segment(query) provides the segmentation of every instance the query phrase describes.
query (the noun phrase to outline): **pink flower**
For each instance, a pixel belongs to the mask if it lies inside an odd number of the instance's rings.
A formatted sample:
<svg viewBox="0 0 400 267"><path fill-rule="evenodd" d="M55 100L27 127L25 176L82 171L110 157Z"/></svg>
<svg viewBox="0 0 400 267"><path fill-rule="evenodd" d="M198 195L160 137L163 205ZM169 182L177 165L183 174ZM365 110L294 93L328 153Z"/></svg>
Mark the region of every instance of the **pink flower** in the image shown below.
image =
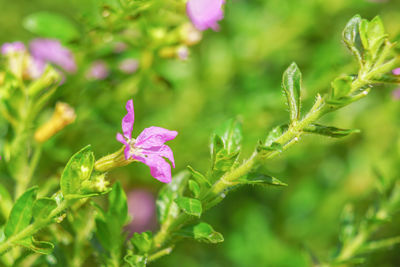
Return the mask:
<svg viewBox="0 0 400 267"><path fill-rule="evenodd" d="M39 67L43 70L46 63L48 62L53 63L57 65L66 71L70 73L74 73L77 69L75 61L73 55L67 48L63 47L59 41L54 39L34 39L30 44L30 50L33 57Z"/></svg>
<svg viewBox="0 0 400 267"><path fill-rule="evenodd" d="M139 62L135 59L131 58L126 58L128 59L125 59L119 63L118 67L123 73L130 74L135 73L139 66Z"/></svg>
<svg viewBox="0 0 400 267"><path fill-rule="evenodd" d="M101 80L105 79L109 75L109 71L107 66L105 62L100 60L99 60L92 63L86 75L86 76L88 79Z"/></svg>
<svg viewBox="0 0 400 267"><path fill-rule="evenodd" d="M218 31L219 29L218 21L223 19L224 15L222 8L222 6L225 2L225 0L188 0L186 7L187 14L194 25L198 29L202 31L207 30L205 29L211 28L215 31Z"/></svg>
<svg viewBox="0 0 400 267"><path fill-rule="evenodd" d="M400 75L400 68L397 68L393 70L392 73L395 75Z"/></svg>
<svg viewBox="0 0 400 267"><path fill-rule="evenodd" d="M11 54L9 53L21 52L25 52L26 50L25 46L22 42L16 41L18 42L8 43L4 43L1 47L1 53L4 55Z"/></svg>
<svg viewBox="0 0 400 267"><path fill-rule="evenodd" d="M116 139L126 146L124 152L126 160L133 159L141 162L149 166L150 168L151 175L158 180L165 183L169 183L171 180L171 168L164 158L166 158L171 162L173 167L175 167L173 153L169 146L163 144L167 141L172 140L179 134L175 131L172 131L159 127L152 126L143 130L136 139L132 138L132 133L134 121L134 113L133 100L129 100L126 105L127 113L122 120L122 125L123 135L119 133L117 134Z"/></svg>

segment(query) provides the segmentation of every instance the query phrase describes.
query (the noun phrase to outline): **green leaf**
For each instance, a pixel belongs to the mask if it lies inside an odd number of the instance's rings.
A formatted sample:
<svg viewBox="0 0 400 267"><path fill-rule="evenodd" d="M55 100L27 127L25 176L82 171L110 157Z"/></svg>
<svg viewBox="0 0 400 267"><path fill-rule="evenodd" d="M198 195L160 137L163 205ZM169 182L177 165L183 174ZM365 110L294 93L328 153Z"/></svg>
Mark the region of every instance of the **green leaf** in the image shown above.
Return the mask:
<svg viewBox="0 0 400 267"><path fill-rule="evenodd" d="M192 192L195 198L198 198L199 196L201 191L200 188L199 184L195 181L193 180L189 180L188 184L189 186L190 191Z"/></svg>
<svg viewBox="0 0 400 267"><path fill-rule="evenodd" d="M384 41L387 37L387 34L385 34L385 30L381 20L377 15L373 20L369 22L368 20L363 19L360 24L360 35L362 43L365 49L368 49L372 57L376 58L381 46L383 45Z"/></svg>
<svg viewBox="0 0 400 267"><path fill-rule="evenodd" d="M271 151L275 151L282 152L284 148L283 148L282 144L275 142L274 142L268 146L263 146L265 145L259 144L259 146L257 148L258 151L264 151L268 152Z"/></svg>
<svg viewBox="0 0 400 267"><path fill-rule="evenodd" d="M361 131L357 129L343 129L329 126L325 126L317 124L313 124L304 129L305 132L310 133L316 134L333 137L336 138L344 137L350 134L354 133L358 133Z"/></svg>
<svg viewBox="0 0 400 267"><path fill-rule="evenodd" d="M332 97L336 99L346 96L349 94L352 88L352 82L354 81L354 77L350 76L343 76L336 78L331 84L333 90L332 93Z"/></svg>
<svg viewBox="0 0 400 267"><path fill-rule="evenodd" d="M93 169L94 163L94 155L91 149L90 144L72 156L66 166L62 174L60 184L62 193L66 199L70 195L79 195L81 182L89 178Z"/></svg>
<svg viewBox="0 0 400 267"><path fill-rule="evenodd" d="M59 39L66 42L74 40L79 39L80 33L77 27L67 18L61 15L47 12L38 12L30 15L26 17L23 21L23 25L25 29L29 31L42 37L53 38Z"/></svg>
<svg viewBox="0 0 400 267"><path fill-rule="evenodd" d="M276 178L271 176L259 173L249 173L244 177L238 180L243 184L256 185L264 185L283 186L287 186L287 184L282 182Z"/></svg>
<svg viewBox="0 0 400 267"><path fill-rule="evenodd" d="M153 241L152 237L152 232L150 231L145 231L147 232L139 233L134 233L132 239L131 237L130 241L135 248L140 254L144 254L148 252L149 252L152 247L152 241Z"/></svg>
<svg viewBox="0 0 400 267"><path fill-rule="evenodd" d="M174 201L175 199L182 195L187 183L187 181L190 175L188 171L182 171L173 177L171 183L165 184L161 190L160 190L158 198L156 202L157 208L157 213L159 221L162 225L168 218L176 218L179 213L179 209L178 205Z"/></svg>
<svg viewBox="0 0 400 267"><path fill-rule="evenodd" d="M287 131L288 127L288 125L284 124L286 125L281 125L274 128L269 132L266 139L264 143L264 146L271 146L283 133Z"/></svg>
<svg viewBox="0 0 400 267"><path fill-rule="evenodd" d="M116 182L113 186L112 190L109 195L109 204L108 215L114 218L120 224L119 227L120 228L124 225L125 225L128 219L128 214L127 199L124 191L120 183L121 182Z"/></svg>
<svg viewBox="0 0 400 267"><path fill-rule="evenodd" d="M6 187L4 187L1 183L0 185L0 203L1 201L0 210L0 214L1 214L6 217L8 217L10 211L11 211L13 204L12 198L11 197ZM5 217L4 219L6 219Z"/></svg>
<svg viewBox="0 0 400 267"><path fill-rule="evenodd" d="M37 253L44 254L49 254L53 251L54 247L54 245L50 242L43 241L39 241L35 240L32 236L32 238L28 238L24 240L19 241L18 244L27 248Z"/></svg>
<svg viewBox="0 0 400 267"><path fill-rule="evenodd" d="M139 255L128 254L124 257L124 261L130 265L128 266L135 267L145 267L146 265L147 258L145 256Z"/></svg>
<svg viewBox="0 0 400 267"><path fill-rule="evenodd" d="M9 217L5 227L5 236L9 237L23 230L29 225L32 218L32 211L33 205L35 200L38 187L37 186L29 189L23 194L18 198L15 204L12 209Z"/></svg>
<svg viewBox="0 0 400 267"><path fill-rule="evenodd" d="M222 140L225 148L228 154L234 153L240 150L242 138L242 126L240 122L236 119L230 119L224 123L218 128L216 129L215 134L219 136Z"/></svg>
<svg viewBox="0 0 400 267"><path fill-rule="evenodd" d="M202 206L201 202L197 199L185 197L178 197L175 201L177 204L179 208L180 208L186 213L193 216L200 217L202 212Z"/></svg>
<svg viewBox="0 0 400 267"><path fill-rule="evenodd" d="M199 184L203 186L204 185L208 187L212 186L211 185L211 184L206 177L199 172L195 171L191 166L187 166L187 167L190 172L192 176L197 182Z"/></svg>
<svg viewBox="0 0 400 267"><path fill-rule="evenodd" d="M341 216L341 227L340 234L339 238L342 243L343 244L347 243L350 240L355 237L357 233L357 229L355 223L355 217L353 207L350 205L346 205L343 210Z"/></svg>
<svg viewBox="0 0 400 267"><path fill-rule="evenodd" d="M180 230L177 234L186 237L192 238L200 242L209 243L216 244L214 243L219 243L224 241L224 239L221 233L215 231L209 224L202 222L201 223L187 227L184 228Z"/></svg>
<svg viewBox="0 0 400 267"><path fill-rule="evenodd" d="M57 206L57 204L55 200L50 198L40 198L36 200L33 205L33 216L35 220L41 220L46 219L49 215Z"/></svg>
<svg viewBox="0 0 400 267"><path fill-rule="evenodd" d="M283 75L282 87L286 96L289 108L290 114L290 118L291 122L297 121L300 117L301 99L301 88L302 76L300 71L296 63L292 63L286 70Z"/></svg>
<svg viewBox="0 0 400 267"><path fill-rule="evenodd" d="M361 65L363 61L362 56L363 52L363 48L361 44L361 39L359 30L362 19L359 15L356 15L348 22L342 34L342 37L344 42L347 47L353 54L359 62Z"/></svg>

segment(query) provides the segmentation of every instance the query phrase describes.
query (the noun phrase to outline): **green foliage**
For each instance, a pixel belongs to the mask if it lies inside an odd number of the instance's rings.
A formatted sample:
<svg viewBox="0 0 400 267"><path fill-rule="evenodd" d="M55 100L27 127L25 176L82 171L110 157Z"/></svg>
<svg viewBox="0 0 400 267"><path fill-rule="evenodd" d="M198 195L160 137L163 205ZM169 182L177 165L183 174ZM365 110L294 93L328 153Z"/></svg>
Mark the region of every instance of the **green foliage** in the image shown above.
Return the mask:
<svg viewBox="0 0 400 267"><path fill-rule="evenodd" d="M337 138L344 137L354 133L358 133L361 131L357 129L342 129L330 126L325 126L317 124L313 124L308 127L304 129L305 132L310 133L322 135Z"/></svg>
<svg viewBox="0 0 400 267"><path fill-rule="evenodd" d="M78 39L80 36L80 32L77 28L76 25L67 18L61 15L42 11L43 12L39 12L31 14L24 19L23 24L24 28L29 31L33 33L42 37L59 39L66 42Z"/></svg>
<svg viewBox="0 0 400 267"><path fill-rule="evenodd" d="M180 209L182 209L185 213L193 216L200 217L202 213L202 205L200 201L196 199L192 198L184 197L178 197L175 201Z"/></svg>
<svg viewBox="0 0 400 267"><path fill-rule="evenodd" d="M152 247L152 241L153 235L152 237L152 232L148 231L141 233L134 233L133 237L130 240L136 251L140 254L145 254L150 251L150 250Z"/></svg>
<svg viewBox="0 0 400 267"><path fill-rule="evenodd" d="M222 242L225 240L224 239L221 233L216 232L209 224L202 222L197 224L186 227L180 230L180 231L176 233L185 237L189 237L195 239L196 241L213 244Z"/></svg>
<svg viewBox="0 0 400 267"><path fill-rule="evenodd" d="M28 190L18 198L13 207L4 230L6 237L9 237L18 233L25 229L30 223L32 218L32 209L34 205L35 200L38 187L33 187Z"/></svg>
<svg viewBox="0 0 400 267"><path fill-rule="evenodd" d="M287 99L287 103L289 107L290 119L291 123L295 122L300 118L301 106L301 99L302 75L296 63L292 63L286 70L283 75L282 83L282 87Z"/></svg>

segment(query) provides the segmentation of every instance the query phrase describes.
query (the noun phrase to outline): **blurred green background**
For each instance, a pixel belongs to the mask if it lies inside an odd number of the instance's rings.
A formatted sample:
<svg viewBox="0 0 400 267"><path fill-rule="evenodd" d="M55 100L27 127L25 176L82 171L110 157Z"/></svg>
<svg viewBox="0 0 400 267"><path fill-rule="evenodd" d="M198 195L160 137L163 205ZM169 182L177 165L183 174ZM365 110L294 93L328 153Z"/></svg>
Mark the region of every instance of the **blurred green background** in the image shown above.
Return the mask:
<svg viewBox="0 0 400 267"><path fill-rule="evenodd" d="M58 92L58 99L69 103L76 108L77 121L47 143L37 174L39 181L60 171L72 153L89 143L93 145L97 158L121 147L115 139L123 115L125 101L133 97L135 106L135 119L134 134L140 133L143 128L154 125L179 131L178 137L170 143L175 155L176 167L173 174L189 165L205 173L209 165L209 140L213 130L227 119L238 116L243 123L244 139L242 159L247 157L260 139L274 126L286 122L288 118L287 110L280 86L282 71L295 60L304 74L304 111L311 105L317 92L327 92L332 79L343 73L353 73L356 69L356 64L341 42L341 32L348 20L357 13L368 19L380 14L390 35L395 39L400 36L400 1L332 0L252 0L233 0L227 2L220 32L206 31L200 44L191 48L191 55L187 61L156 59L152 68L164 79L157 81L142 78L138 82L134 76L145 75L140 72L125 77L111 71L110 77L104 81L82 82L84 75L70 76ZM355 203L357 213L362 214L374 198L375 168L387 177L397 177L399 173L399 140L400 102L392 97L392 88L374 88L369 97L324 118L323 123L340 127L361 129L361 133L340 140L306 136L294 147L265 166L269 172L290 185L286 188L259 188L251 187L233 192L221 204L205 214L205 220L225 236L225 242L217 245L181 242L172 254L156 262L152 266L310 266L310 253L325 259L334 254L338 241L339 217L345 203ZM66 15L79 25L79 13L95 5L95 1L42 1L1 0L0 43L21 40L26 42L35 37L23 28L21 20L29 14L39 11L49 11ZM121 180L127 192L136 187L147 188L155 194L162 185L150 176L148 167L142 164L134 164L112 172L109 176L112 181ZM371 254L365 266L400 266L400 247ZM388 233L393 236L400 234L399 219L394 218L394 223L376 236L383 237ZM111 65L118 55L104 56L100 53L92 53L89 58L106 60ZM81 56L78 45L70 44L71 49ZM80 74L85 72L86 62L80 65Z"/></svg>

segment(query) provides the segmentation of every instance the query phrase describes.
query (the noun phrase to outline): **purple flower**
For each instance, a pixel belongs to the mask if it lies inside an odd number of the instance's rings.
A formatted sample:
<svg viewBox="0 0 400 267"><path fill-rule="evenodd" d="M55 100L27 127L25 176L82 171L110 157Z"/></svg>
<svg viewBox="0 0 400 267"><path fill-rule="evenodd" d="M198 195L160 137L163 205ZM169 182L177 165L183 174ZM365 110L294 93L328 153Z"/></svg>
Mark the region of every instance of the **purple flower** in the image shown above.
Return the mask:
<svg viewBox="0 0 400 267"><path fill-rule="evenodd" d="M222 6L225 2L225 0L188 0L186 7L187 14L194 25L198 29L202 31L207 30L205 29L211 28L215 31L218 31L219 29L218 21L223 19L224 15L222 8Z"/></svg>
<svg viewBox="0 0 400 267"><path fill-rule="evenodd" d="M16 41L18 42L8 43L4 43L1 48L1 52L4 56L5 55L16 52L25 52L26 50L25 46L22 42Z"/></svg>
<svg viewBox="0 0 400 267"><path fill-rule="evenodd" d="M175 131L172 131L159 127L152 126L143 130L136 139L132 138L132 133L134 121L134 113L133 100L129 100L126 105L127 113L122 120L122 125L123 135L119 133L117 134L116 139L126 146L124 152L126 161L127 160L131 159L139 161L149 166L150 168L151 175L158 180L165 183L169 183L171 180L171 168L164 158L166 158L171 162L173 167L175 167L173 153L169 146L163 144L167 141L172 140L179 134Z"/></svg>
<svg viewBox="0 0 400 267"><path fill-rule="evenodd" d="M101 80L105 79L109 74L108 68L105 62L100 60L93 62L86 76L90 79Z"/></svg>
<svg viewBox="0 0 400 267"><path fill-rule="evenodd" d="M71 73L75 72L77 68L74 58L71 52L67 48L63 47L59 41L54 39L34 39L30 44L30 50L33 57L37 64L40 68L44 69L45 64L48 62L53 63L68 72Z"/></svg>
<svg viewBox="0 0 400 267"><path fill-rule="evenodd" d="M156 201L155 197L153 193L143 188L144 189L136 189L131 191L127 193L128 214L134 219L128 224L127 228L131 233L138 232L142 232L150 230L155 230L157 224L156 221Z"/></svg>
<svg viewBox="0 0 400 267"><path fill-rule="evenodd" d="M130 58L128 58L123 60L119 63L118 67L123 73L130 74L134 73L138 68L139 67L139 63L136 59Z"/></svg>
<svg viewBox="0 0 400 267"><path fill-rule="evenodd" d="M395 75L400 75L400 68L397 68L393 70L392 73Z"/></svg>

